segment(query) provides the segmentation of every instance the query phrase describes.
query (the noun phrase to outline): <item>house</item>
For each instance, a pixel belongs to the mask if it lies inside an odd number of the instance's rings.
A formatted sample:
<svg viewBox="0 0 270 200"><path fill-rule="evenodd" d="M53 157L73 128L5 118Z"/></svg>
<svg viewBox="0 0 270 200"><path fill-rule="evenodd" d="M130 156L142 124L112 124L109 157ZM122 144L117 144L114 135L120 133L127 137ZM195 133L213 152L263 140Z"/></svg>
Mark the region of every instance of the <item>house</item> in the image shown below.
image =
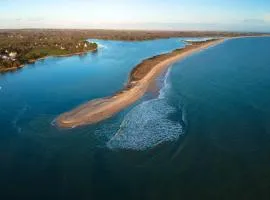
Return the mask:
<svg viewBox="0 0 270 200"><path fill-rule="evenodd" d="M9 57L5 55L1 55L1 57L3 60L7 60L8 58Z"/></svg>
<svg viewBox="0 0 270 200"><path fill-rule="evenodd" d="M17 54L17 52L10 52L9 55L9 57L13 59L16 58Z"/></svg>

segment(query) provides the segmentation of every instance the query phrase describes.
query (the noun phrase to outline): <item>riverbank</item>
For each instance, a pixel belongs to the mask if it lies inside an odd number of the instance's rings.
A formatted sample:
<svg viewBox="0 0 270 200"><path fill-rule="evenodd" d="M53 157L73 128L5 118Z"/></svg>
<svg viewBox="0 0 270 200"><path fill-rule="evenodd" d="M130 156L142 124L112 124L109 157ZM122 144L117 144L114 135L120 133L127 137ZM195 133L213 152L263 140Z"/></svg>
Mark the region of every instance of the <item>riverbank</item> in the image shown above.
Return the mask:
<svg viewBox="0 0 270 200"><path fill-rule="evenodd" d="M148 89L150 82L171 64L184 58L194 53L208 48L215 45L222 43L225 39L215 39L217 40L212 40L200 42L195 42L189 45L182 49L178 49L173 51L173 52L160 55L144 60L143 62L135 67L130 74L129 80L125 88L119 92L112 96L94 100L80 106L69 112L65 113L61 115L56 119L56 123L58 127L65 128L72 128L83 125L96 123L108 118L119 112L128 106L132 104L142 97Z"/></svg>

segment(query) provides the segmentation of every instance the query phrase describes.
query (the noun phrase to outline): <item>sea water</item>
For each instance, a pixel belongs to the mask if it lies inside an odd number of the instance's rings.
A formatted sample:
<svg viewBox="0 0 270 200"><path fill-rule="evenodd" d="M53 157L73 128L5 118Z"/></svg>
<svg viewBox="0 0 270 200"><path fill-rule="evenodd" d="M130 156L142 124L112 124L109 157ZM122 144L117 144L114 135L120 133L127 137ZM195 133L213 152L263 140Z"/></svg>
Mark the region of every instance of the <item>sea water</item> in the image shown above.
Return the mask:
<svg viewBox="0 0 270 200"><path fill-rule="evenodd" d="M121 89L127 80L130 70L144 59L162 53L168 52L184 45L183 39L177 38L140 42L129 42L96 40L101 46L98 52L85 55L65 58L50 58L36 63L16 72L0 75L0 158L0 192L1 199L25 198L30 199L209 199L268 199L270 184L270 144L270 92L270 59L269 55L270 38L247 38L228 40L219 45L197 53L171 66L159 80L160 90L157 95L146 95L133 105L109 119L97 124L66 130L58 129L50 124L59 114L89 100L110 95Z"/></svg>

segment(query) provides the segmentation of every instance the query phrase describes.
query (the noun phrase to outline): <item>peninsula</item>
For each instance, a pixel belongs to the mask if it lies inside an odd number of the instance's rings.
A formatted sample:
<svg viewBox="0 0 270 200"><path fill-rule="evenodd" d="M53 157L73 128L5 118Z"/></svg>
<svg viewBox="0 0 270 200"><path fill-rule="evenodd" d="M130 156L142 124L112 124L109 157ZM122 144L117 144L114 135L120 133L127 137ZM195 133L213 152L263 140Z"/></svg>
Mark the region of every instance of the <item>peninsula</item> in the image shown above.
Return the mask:
<svg viewBox="0 0 270 200"><path fill-rule="evenodd" d="M69 112L65 113L61 115L56 119L56 123L59 127L64 128L72 128L83 125L96 123L108 118L112 116L122 110L136 101L143 96L145 92L146 92L151 81L171 64L184 58L192 54L201 50L205 49L223 42L225 39L214 39L200 42L192 42L184 48L175 50L169 53L159 55L145 60L140 64L135 67L130 74L129 80L125 88L119 92L112 96L94 100L80 106Z"/></svg>

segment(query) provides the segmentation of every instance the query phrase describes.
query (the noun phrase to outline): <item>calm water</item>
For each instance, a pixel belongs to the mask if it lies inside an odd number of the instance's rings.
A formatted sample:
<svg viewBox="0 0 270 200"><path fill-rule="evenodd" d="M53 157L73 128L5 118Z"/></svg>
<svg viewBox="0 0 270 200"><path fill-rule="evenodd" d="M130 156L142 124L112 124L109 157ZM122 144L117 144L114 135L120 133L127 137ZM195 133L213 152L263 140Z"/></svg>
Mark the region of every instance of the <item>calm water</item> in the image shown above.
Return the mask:
<svg viewBox="0 0 270 200"><path fill-rule="evenodd" d="M131 69L143 59L184 46L180 39L169 39L141 42L119 42L97 40L102 48L96 53L66 58L50 58L28 66L22 70L0 76L0 195L1 199L151 199L270 199L270 77L270 38L250 38L230 40L220 45L195 54L176 64L156 81L161 90L148 94L134 105L110 119L95 125L68 130L59 130L51 124L57 115L72 108L77 105L91 99L110 95L122 88Z"/></svg>

